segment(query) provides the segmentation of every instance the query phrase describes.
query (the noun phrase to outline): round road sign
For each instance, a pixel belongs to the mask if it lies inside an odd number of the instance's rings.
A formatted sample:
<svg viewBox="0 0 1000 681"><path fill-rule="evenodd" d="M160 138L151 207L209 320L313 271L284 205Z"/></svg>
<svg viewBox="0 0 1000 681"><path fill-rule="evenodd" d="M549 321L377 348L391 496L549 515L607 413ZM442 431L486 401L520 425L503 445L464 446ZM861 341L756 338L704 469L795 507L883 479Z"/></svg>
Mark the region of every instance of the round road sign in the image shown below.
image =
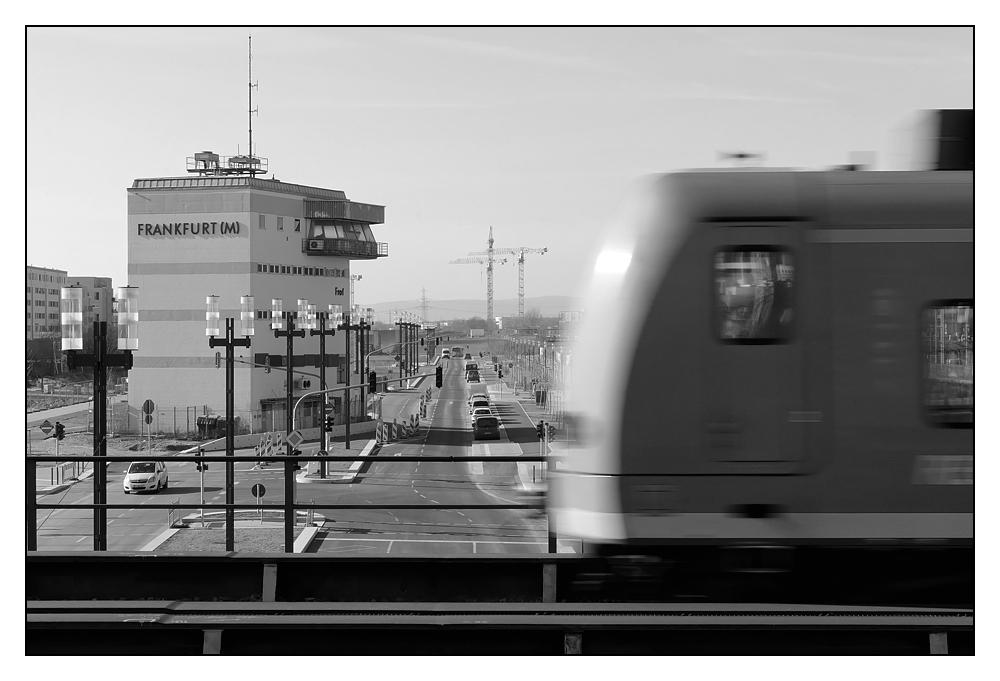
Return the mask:
<svg viewBox="0 0 1000 681"><path fill-rule="evenodd" d="M266 490L263 484L254 484L251 489L253 496L257 498L264 496Z"/></svg>
<svg viewBox="0 0 1000 681"><path fill-rule="evenodd" d="M144 415L144 420L146 424L151 424L152 420L152 415L148 413Z"/></svg>

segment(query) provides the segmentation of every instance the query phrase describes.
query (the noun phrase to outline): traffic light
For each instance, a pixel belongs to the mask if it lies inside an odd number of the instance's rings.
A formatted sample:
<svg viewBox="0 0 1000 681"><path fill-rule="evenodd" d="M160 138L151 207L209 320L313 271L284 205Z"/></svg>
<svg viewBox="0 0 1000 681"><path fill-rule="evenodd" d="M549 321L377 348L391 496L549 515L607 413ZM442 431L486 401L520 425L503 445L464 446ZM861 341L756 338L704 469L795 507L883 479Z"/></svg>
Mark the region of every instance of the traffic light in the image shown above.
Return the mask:
<svg viewBox="0 0 1000 681"><path fill-rule="evenodd" d="M334 417L330 416L326 416L324 424L324 428L325 432L332 432L334 424Z"/></svg>
<svg viewBox="0 0 1000 681"><path fill-rule="evenodd" d="M554 439L555 433L555 428L551 424L547 424L548 434L548 440L551 441Z"/></svg>
<svg viewBox="0 0 1000 681"><path fill-rule="evenodd" d="M199 458L196 461L196 470L200 472L207 471L208 469L208 465L199 459L203 456L203 449L199 448L195 456Z"/></svg>
<svg viewBox="0 0 1000 681"><path fill-rule="evenodd" d="M220 368L221 364L221 353L222 352L218 351L215 354L215 368Z"/></svg>
<svg viewBox="0 0 1000 681"><path fill-rule="evenodd" d="M369 371L369 393L377 393L377 376L375 371Z"/></svg>
<svg viewBox="0 0 1000 681"><path fill-rule="evenodd" d="M300 462L297 460L295 460L292 465L293 470L301 470L302 467ZM299 456L303 453L297 449L292 449L292 456Z"/></svg>
<svg viewBox="0 0 1000 681"><path fill-rule="evenodd" d="M434 344L439 345L440 345L441 341L441 339L440 337L436 337L435 339L436 343Z"/></svg>
<svg viewBox="0 0 1000 681"><path fill-rule="evenodd" d="M479 352L479 357L482 358L483 358L483 352Z"/></svg>
<svg viewBox="0 0 1000 681"><path fill-rule="evenodd" d="M536 436L540 439L544 439L544 429L545 425L543 421L540 421L536 426Z"/></svg>
<svg viewBox="0 0 1000 681"><path fill-rule="evenodd" d="M269 355L265 358L264 367L265 373L270 373L271 369L270 359L270 355Z"/></svg>
<svg viewBox="0 0 1000 681"><path fill-rule="evenodd" d="M57 440L63 440L65 435L64 430L65 432L65 427L61 423L57 422L55 424L55 436Z"/></svg>
<svg viewBox="0 0 1000 681"><path fill-rule="evenodd" d="M422 348L424 345L424 338L420 338L420 344Z"/></svg>
<svg viewBox="0 0 1000 681"><path fill-rule="evenodd" d="M443 381L443 369L440 365L436 369L436 387L442 387Z"/></svg>
<svg viewBox="0 0 1000 681"><path fill-rule="evenodd" d="M503 378L503 373L502 369L499 369L498 372L498 378Z"/></svg>

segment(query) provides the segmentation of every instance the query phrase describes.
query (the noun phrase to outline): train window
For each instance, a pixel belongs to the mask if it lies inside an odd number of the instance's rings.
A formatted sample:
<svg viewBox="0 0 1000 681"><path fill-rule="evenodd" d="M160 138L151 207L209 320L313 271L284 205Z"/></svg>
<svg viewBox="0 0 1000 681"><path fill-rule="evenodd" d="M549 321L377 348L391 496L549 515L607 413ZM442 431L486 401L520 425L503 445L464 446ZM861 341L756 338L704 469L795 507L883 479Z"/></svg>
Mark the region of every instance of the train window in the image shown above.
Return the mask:
<svg viewBox="0 0 1000 681"><path fill-rule="evenodd" d="M974 407L974 312L972 301L944 301L924 307L921 326L924 359L923 368L923 396L925 413L928 420L936 425L951 427L971 427L973 423Z"/></svg>
<svg viewBox="0 0 1000 681"><path fill-rule="evenodd" d="M740 342L784 342L790 337L793 310L794 268L791 253L782 249L754 246L716 252L715 265L715 287L718 315L718 335L722 340Z"/></svg>

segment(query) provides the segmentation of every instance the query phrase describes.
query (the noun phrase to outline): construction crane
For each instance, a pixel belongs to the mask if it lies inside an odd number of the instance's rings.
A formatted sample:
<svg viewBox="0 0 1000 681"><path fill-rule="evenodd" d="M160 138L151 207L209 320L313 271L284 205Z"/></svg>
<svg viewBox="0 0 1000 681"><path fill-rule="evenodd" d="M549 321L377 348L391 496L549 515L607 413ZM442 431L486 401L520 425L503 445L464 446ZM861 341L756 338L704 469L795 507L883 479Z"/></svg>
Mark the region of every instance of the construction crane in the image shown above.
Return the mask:
<svg viewBox="0 0 1000 681"><path fill-rule="evenodd" d="M485 258L479 257L472 257L462 258L449 262L449 264L487 264L487 321L491 330L495 320L493 314L493 275L494 255L497 251L493 247L494 241L492 231L492 227L490 227L488 242L488 250L481 252L468 254L471 256L486 256ZM507 259L501 259L498 264L504 264Z"/></svg>
<svg viewBox="0 0 1000 681"><path fill-rule="evenodd" d="M548 248L541 248L514 247L510 248L505 248L491 249L492 254L499 255L517 255L518 269L518 313L519 317L523 317L524 313L524 255L527 253L534 253L543 254L547 252ZM469 253L469 256L486 255L486 252ZM492 235L489 243L492 247Z"/></svg>

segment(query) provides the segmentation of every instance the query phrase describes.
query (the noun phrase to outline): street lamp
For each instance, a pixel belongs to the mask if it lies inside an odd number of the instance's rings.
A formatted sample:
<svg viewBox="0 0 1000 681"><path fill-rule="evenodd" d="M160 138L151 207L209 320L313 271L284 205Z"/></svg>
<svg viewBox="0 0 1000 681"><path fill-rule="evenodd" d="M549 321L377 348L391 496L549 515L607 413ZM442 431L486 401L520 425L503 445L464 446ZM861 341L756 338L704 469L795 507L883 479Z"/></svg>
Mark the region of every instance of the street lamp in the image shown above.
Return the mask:
<svg viewBox="0 0 1000 681"><path fill-rule="evenodd" d="M359 281L362 280L362 275L358 274L359 275L352 274L350 277L350 304L353 309L355 304L354 301L355 281Z"/></svg>
<svg viewBox="0 0 1000 681"><path fill-rule="evenodd" d="M359 333L366 329L371 329L370 324L366 325L360 308L356 306L349 308L346 314L339 313L339 305L335 328L346 331L345 345L346 363L348 374L346 382L347 386L351 385L351 377L352 371L350 355L350 332L353 330ZM350 404L351 400L349 387L345 391L346 416L345 421L345 449L350 449L350 431L351 411ZM352 326L351 320L352 312L359 323ZM362 398L364 389L362 385Z"/></svg>
<svg viewBox="0 0 1000 681"><path fill-rule="evenodd" d="M251 295L241 297L240 331L244 338L240 339L235 337L234 318L227 316L225 336L220 338L220 325L219 296L211 295L206 297L206 333L210 348L226 347L226 457L234 457L234 383L235 347L251 347L251 338L254 334L253 320L254 316L254 299ZM234 502L235 471L233 461L226 462L226 551L234 551L235 538L234 533L235 521Z"/></svg>
<svg viewBox="0 0 1000 681"><path fill-rule="evenodd" d="M272 299L272 318L271 327L276 338L285 337L287 341L286 348L286 445L288 458L285 462L284 472L285 522L285 553L293 552L294 540L295 514L294 503L295 481L294 475L295 465L291 458L294 449L287 439L294 428L293 423L293 341L294 337L306 337L305 329L296 330L295 313L290 310L283 314L283 301L279 299ZM301 298L298 302L300 310L308 310L308 301Z"/></svg>
<svg viewBox="0 0 1000 681"><path fill-rule="evenodd" d="M89 366L93 368L94 456L106 457L107 414L106 410L107 374L108 367L120 367L127 371L133 367L132 352L138 349L138 288L127 286L117 288L118 305L117 309L118 347L121 353L109 354L107 346L107 322L96 318L93 326L94 348L92 353L83 354L83 290L79 287L62 287L61 295L62 350L66 352L67 369ZM94 462L94 551L107 550L107 508L107 473L105 464ZM28 550L37 550L36 519L34 511L30 509L26 519L28 524Z"/></svg>
<svg viewBox="0 0 1000 681"><path fill-rule="evenodd" d="M327 390L326 377L326 357L325 340L327 336L333 337L336 333L336 327L327 329L327 320L334 317L340 306L330 304L328 312L320 312L317 321L315 305L309 305L309 310L310 336L319 336L320 356L320 390ZM328 400L328 393L323 392L323 414L321 418L321 435L322 449L324 453L329 451L329 437L326 427L326 419ZM319 466L321 479L325 479L326 462L322 459Z"/></svg>

